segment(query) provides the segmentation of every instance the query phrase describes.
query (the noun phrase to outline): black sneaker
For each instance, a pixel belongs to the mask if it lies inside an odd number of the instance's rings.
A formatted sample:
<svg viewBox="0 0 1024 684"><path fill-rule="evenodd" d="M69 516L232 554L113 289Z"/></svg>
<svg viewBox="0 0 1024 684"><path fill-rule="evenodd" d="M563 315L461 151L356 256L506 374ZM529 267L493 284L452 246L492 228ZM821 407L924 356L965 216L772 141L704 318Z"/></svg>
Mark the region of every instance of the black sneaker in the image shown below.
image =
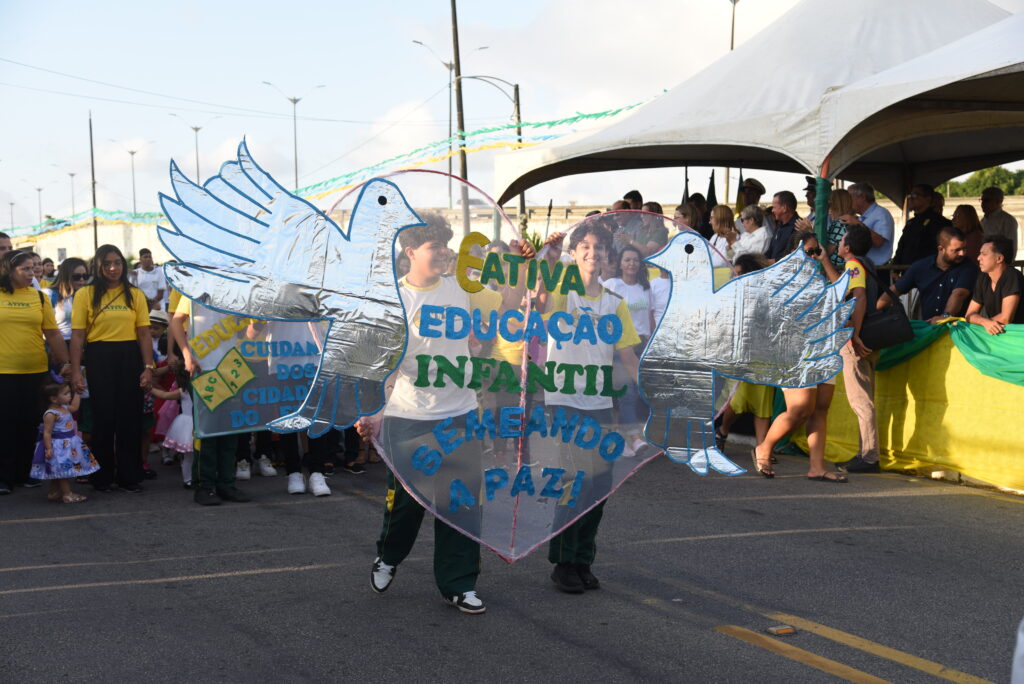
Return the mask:
<svg viewBox="0 0 1024 684"><path fill-rule="evenodd" d="M123 491L130 493L141 493L143 490L141 484L135 483L127 484L120 487Z"/></svg>
<svg viewBox="0 0 1024 684"><path fill-rule="evenodd" d="M214 490L202 489L196 489L194 496L194 501L198 504L206 506L219 505L223 502Z"/></svg>
<svg viewBox="0 0 1024 684"><path fill-rule="evenodd" d="M4 481L0 481L0 495L7 495L11 493L11 488L8 483Z"/></svg>
<svg viewBox="0 0 1024 684"><path fill-rule="evenodd" d="M474 615L486 612L486 607L482 600L477 596L476 591L469 591L450 597L444 597L449 604L459 609L461 612Z"/></svg>
<svg viewBox="0 0 1024 684"><path fill-rule="evenodd" d="M365 469L362 465L358 463L353 462L351 463L347 463L342 466L343 470L351 474L365 474Z"/></svg>
<svg viewBox="0 0 1024 684"><path fill-rule="evenodd" d="M242 503L251 501L251 497L235 487L228 488L217 488L216 493L222 500Z"/></svg>
<svg viewBox="0 0 1024 684"><path fill-rule="evenodd" d="M325 462L323 465L323 469L322 474L327 477L333 476L335 472L335 467L333 463L329 462Z"/></svg>
<svg viewBox="0 0 1024 684"><path fill-rule="evenodd" d="M551 577L558 589L566 593L579 594L584 593L584 586L579 574L576 569L575 565L568 563L557 563L554 568Z"/></svg>
<svg viewBox="0 0 1024 684"><path fill-rule="evenodd" d="M600 588L599 580L593 575L590 569L591 565L580 564L576 564L575 567L583 587L586 590L595 590Z"/></svg>
<svg viewBox="0 0 1024 684"><path fill-rule="evenodd" d="M149 468L143 468L143 478L147 480L155 479L158 477L158 473L156 471Z"/></svg>
<svg viewBox="0 0 1024 684"><path fill-rule="evenodd" d="M29 477L23 482L21 486L25 488L37 488L41 486L42 482L41 480L35 478Z"/></svg>
<svg viewBox="0 0 1024 684"><path fill-rule="evenodd" d="M880 467L878 462L867 462L858 457L841 465L839 469L849 473L880 473Z"/></svg>

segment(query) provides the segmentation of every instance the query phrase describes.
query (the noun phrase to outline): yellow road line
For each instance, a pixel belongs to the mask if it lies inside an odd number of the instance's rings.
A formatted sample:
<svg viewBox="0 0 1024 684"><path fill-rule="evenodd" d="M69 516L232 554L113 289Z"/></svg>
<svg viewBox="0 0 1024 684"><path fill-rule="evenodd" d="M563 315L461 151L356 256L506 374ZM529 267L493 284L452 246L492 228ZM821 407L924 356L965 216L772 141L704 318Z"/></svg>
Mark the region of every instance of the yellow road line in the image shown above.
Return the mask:
<svg viewBox="0 0 1024 684"><path fill-rule="evenodd" d="M901 651L786 613L768 610L723 593L671 577L657 575L629 565L635 571L674 587L690 593L703 596L767 618L773 621L783 622L815 634L892 661L945 679L963 684L993 684L989 681Z"/></svg>
<svg viewBox="0 0 1024 684"><path fill-rule="evenodd" d="M758 633L737 626L725 625L714 628L719 632L783 656L800 663L857 684L887 684L889 680L882 679L833 660L829 659Z"/></svg>
<svg viewBox="0 0 1024 684"><path fill-rule="evenodd" d="M920 529L922 526L849 526L847 527L815 528L803 528L780 530L768 530L751 532L733 533L652 539L644 539L626 543L630 545L645 544L658 544L691 541L746 538L751 537L821 533L833 533L906 529Z"/></svg>
<svg viewBox="0 0 1024 684"><path fill-rule="evenodd" d="M342 567L342 563L332 563L328 564L318 564L303 566L296 566L213 573L163 578L98 582L12 589L0 591L0 595L6 595L55 591L74 590L88 588L139 585L148 585L247 576L318 570Z"/></svg>
<svg viewBox="0 0 1024 684"><path fill-rule="evenodd" d="M892 648L868 640L806 619L784 613L764 613L765 617L786 623L822 637L926 673L930 675L961 684L992 684L992 682Z"/></svg>

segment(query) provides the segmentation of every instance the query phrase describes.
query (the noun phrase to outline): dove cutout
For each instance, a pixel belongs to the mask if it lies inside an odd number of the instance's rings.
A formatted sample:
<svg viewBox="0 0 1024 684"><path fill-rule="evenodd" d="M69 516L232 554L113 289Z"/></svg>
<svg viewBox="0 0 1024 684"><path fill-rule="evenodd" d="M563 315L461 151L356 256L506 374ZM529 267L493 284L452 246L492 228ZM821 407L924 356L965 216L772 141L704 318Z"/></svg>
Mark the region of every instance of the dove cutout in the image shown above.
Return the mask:
<svg viewBox="0 0 1024 684"><path fill-rule="evenodd" d="M842 369L841 349L853 333L845 326L855 303L844 301L849 279L846 274L832 285L818 272L817 264L800 247L770 267L729 280L716 290L709 243L697 233L683 230L661 251L646 260L670 273L671 282L670 301L639 363L640 390L651 411L644 433L648 442L664 448L670 459L687 464L699 475L714 470L727 476L745 473L715 447L713 422L722 383L726 378L786 388L807 387L827 381Z"/></svg>
<svg viewBox="0 0 1024 684"><path fill-rule="evenodd" d="M400 230L424 224L394 183L380 178L367 181L361 188L346 232L312 204L286 190L254 161L244 140L238 146L237 159L223 164L217 174L200 185L189 180L172 160L169 171L175 197L160 194L161 205L172 226L158 226L158 238L178 262L165 264L165 275L172 285L193 301L220 312L279 321L326 321L328 326L320 361L308 393L296 411L269 424L277 432L308 430L313 437L351 425L361 416L376 413L384 404L383 382L401 360L406 340L405 322L392 267L393 246Z"/></svg>

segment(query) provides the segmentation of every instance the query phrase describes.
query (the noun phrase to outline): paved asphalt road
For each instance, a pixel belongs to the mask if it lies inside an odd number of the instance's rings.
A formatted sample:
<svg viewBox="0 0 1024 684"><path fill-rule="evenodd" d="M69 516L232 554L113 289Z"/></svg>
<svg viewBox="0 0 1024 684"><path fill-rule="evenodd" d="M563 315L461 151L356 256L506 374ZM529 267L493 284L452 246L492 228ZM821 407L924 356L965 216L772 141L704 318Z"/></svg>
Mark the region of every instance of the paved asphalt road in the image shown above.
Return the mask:
<svg viewBox="0 0 1024 684"><path fill-rule="evenodd" d="M775 480L695 476L687 468L658 459L625 483L606 508L596 569L604 588L576 597L554 589L543 551L510 566L486 551L478 589L490 608L485 616L464 616L442 602L432 584L432 526L425 523L419 543L386 595L373 595L367 584L385 489L382 465L360 476L334 475L332 497L287 496L284 477L255 479L247 485L255 502L201 509L165 466L143 494L95 493L85 505L50 505L41 490L21 490L0 500L0 682L324 681L513 681L858 682L1007 681L1015 628L1024 613L1024 499L892 475L861 475L845 486L807 482L799 459L783 457ZM794 637L770 637L765 628L785 621L800 628Z"/></svg>

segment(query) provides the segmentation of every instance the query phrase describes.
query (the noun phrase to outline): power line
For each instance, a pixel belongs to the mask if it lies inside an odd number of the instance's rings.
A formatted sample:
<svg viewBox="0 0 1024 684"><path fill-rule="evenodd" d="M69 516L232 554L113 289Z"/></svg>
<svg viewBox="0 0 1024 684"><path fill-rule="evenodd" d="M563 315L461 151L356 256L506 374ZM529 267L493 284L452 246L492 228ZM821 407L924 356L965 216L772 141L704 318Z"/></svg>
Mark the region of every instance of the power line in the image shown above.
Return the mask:
<svg viewBox="0 0 1024 684"><path fill-rule="evenodd" d="M31 69L53 74L64 77L137 93L235 111L244 113L235 116L259 116L264 118L291 119L287 114L223 104L166 94L112 83L28 64L0 56L0 61ZM169 109L165 106L97 96L79 94L0 82L5 86L76 97L156 108ZM338 119L322 117L306 117L297 117L305 121L313 121L362 125L384 123L371 120ZM202 113L224 114L228 112L175 107L182 111L192 111ZM422 122L411 122L405 125L434 125L445 122L438 120Z"/></svg>
<svg viewBox="0 0 1024 684"><path fill-rule="evenodd" d="M448 88L447 83L445 85L397 120L391 123L374 135L368 138L356 146L348 150L338 157L303 175L302 178L306 178L330 166L351 154L377 138L386 132L391 128L397 125L407 117L424 106Z"/></svg>

